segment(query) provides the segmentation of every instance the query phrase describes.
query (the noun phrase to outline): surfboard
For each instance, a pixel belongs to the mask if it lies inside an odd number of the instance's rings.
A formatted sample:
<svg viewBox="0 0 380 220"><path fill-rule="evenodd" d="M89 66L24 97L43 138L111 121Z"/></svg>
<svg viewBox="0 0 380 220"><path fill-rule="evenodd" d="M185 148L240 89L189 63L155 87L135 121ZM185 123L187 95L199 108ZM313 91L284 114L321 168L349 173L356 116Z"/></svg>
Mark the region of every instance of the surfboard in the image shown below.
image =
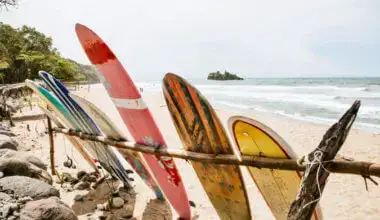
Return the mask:
<svg viewBox="0 0 380 220"><path fill-rule="evenodd" d="M51 75L43 71L39 71L40 76L46 84L63 104L67 108L70 113L76 120L82 131L88 133L98 135L102 135L100 131L97 126L84 110L69 96L69 92L61 82ZM130 187L129 178L127 173L119 160L115 154L110 146L98 142L94 142L86 141L92 145L92 154L97 157L101 166L105 168L114 178L121 180L126 187Z"/></svg>
<svg viewBox="0 0 380 220"><path fill-rule="evenodd" d="M174 74L168 73L163 80L163 90L166 102L176 129L186 150L202 153L215 154L234 154L226 133L213 108L199 91L182 78ZM250 207L245 187L239 167L235 165L224 165L210 164L198 162L192 162L192 165L202 185L218 214L221 219L251 219Z"/></svg>
<svg viewBox="0 0 380 220"><path fill-rule="evenodd" d="M85 143L79 138L70 136L69 135L65 135L65 136L74 147L82 156L86 161L95 171L100 172L97 170L101 167L97 167L97 166L94 161L96 160L92 159L91 159L90 155L84 150ZM62 124L54 113L50 111L46 108L40 105L39 106L40 108L43 113L54 122L56 126L60 128L68 128Z"/></svg>
<svg viewBox="0 0 380 220"><path fill-rule="evenodd" d="M74 94L70 94L70 97L74 99L89 115L99 127L106 137L118 141L125 141L127 140L121 132L108 116L95 105L89 101L81 97ZM155 193L158 199L164 199L163 194L152 176L149 171L149 167L146 167L145 162L140 153L133 151L125 149L117 149L133 168L136 172L143 180Z"/></svg>
<svg viewBox="0 0 380 220"><path fill-rule="evenodd" d="M77 23L76 28L77 35L82 46L92 64L96 66L99 73L99 77L116 107L124 122L135 142L158 148L166 148L167 146L164 139L155 122L153 117L129 75L114 54L100 37L91 30ZM172 158L170 157L156 156L143 154L144 159L151 170L161 189L172 206L182 219L191 219L191 214L188 198L180 175Z"/></svg>
<svg viewBox="0 0 380 220"><path fill-rule="evenodd" d="M105 113L94 104L93 103L78 95L71 93L68 95L79 104L94 121L98 126L100 130L104 133L106 137L117 141L126 141L127 139L122 133L119 129Z"/></svg>
<svg viewBox="0 0 380 220"><path fill-rule="evenodd" d="M275 158L283 158L296 159L297 157L290 146L275 132L264 124L250 118L241 116L235 116L228 119L229 130L234 139L235 142L243 155L259 156ZM300 173L293 171L269 169L249 167L249 171L254 181L258 187L266 202L276 219L283 220L287 219L288 212L292 202L295 200L301 178ZM314 212L313 219L322 219L322 215L318 206Z"/></svg>
<svg viewBox="0 0 380 220"><path fill-rule="evenodd" d="M43 107L44 106L39 105L46 115L59 127L65 127L78 130L78 127L66 108L55 96L45 89L36 83L30 80L26 80L26 85L33 90L36 95L43 101L54 111L55 115L53 115L50 111ZM94 170L99 170L94 162L94 161L85 149L87 148L85 143L82 142L79 138L75 138L70 136L66 136L68 139L77 150ZM57 118L58 117L66 126L63 125Z"/></svg>

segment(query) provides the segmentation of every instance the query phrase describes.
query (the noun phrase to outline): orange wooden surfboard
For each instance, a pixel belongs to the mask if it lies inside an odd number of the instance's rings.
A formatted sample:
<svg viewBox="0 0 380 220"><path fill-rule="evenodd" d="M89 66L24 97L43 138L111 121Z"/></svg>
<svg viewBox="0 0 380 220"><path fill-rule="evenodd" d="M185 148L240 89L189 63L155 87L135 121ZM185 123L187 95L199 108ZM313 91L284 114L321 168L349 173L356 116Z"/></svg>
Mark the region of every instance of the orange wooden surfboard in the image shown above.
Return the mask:
<svg viewBox="0 0 380 220"><path fill-rule="evenodd" d="M179 76L172 74L167 74L163 81L163 89L166 101L172 118L183 145L186 150L197 152L215 154L234 154L230 144L226 133L214 110L205 98L191 85ZM240 220L247 219L251 219L249 203L241 172L238 166L232 165L223 165L209 164L198 162L191 162L209 198L221 219L235 219Z"/></svg>
<svg viewBox="0 0 380 220"><path fill-rule="evenodd" d="M275 158L290 158L295 159L297 157L290 146L276 133L271 129L258 121L242 116L234 116L229 119L228 123L231 136L233 136L236 144L239 148L241 153L245 155L259 156ZM283 220L287 219L288 212L291 204L295 199L300 184L301 176L298 172L294 171L265 169L263 168L248 167L251 175L276 219ZM322 220L322 215L318 205L312 219L317 220Z"/></svg>

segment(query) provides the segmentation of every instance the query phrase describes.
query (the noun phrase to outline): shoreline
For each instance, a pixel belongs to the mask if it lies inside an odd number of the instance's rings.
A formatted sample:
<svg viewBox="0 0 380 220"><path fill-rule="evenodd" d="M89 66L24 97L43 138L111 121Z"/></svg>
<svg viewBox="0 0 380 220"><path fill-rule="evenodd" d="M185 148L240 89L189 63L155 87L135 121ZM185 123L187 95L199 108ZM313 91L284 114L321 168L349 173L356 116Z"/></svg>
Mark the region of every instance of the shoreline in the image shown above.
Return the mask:
<svg viewBox="0 0 380 220"><path fill-rule="evenodd" d="M267 112L250 109L246 112L232 109L225 110L221 107L216 107L211 103L214 109L222 114L238 116L244 116L252 118L266 124L266 121L272 121L270 120L266 120L271 118L274 120L276 119L281 121L285 121L289 123L297 123L307 124L311 126L314 126L326 128L326 129L333 125L336 122L340 119L338 117L336 120L332 119L327 119L332 121L331 123L325 122L312 121L307 119L297 118L279 114L274 112ZM380 130L373 130L365 128L359 127L355 127L355 122L351 131L355 131L358 132L371 134L376 135L380 135ZM160 97L166 106L163 96L162 92L144 91L143 98L150 99L150 97ZM341 117L345 112L345 110L341 112Z"/></svg>

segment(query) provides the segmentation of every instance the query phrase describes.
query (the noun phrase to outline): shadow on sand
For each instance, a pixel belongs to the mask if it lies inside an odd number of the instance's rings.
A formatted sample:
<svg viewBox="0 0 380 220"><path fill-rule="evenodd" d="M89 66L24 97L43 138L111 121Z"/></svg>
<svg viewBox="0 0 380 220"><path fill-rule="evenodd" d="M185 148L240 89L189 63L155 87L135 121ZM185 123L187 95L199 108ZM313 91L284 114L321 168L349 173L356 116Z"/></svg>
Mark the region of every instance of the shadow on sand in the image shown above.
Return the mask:
<svg viewBox="0 0 380 220"><path fill-rule="evenodd" d="M171 220L173 217L170 205L166 200L151 199L147 204L144 211L142 216L142 220L149 220L153 219L162 220Z"/></svg>
<svg viewBox="0 0 380 220"><path fill-rule="evenodd" d="M72 208L74 212L77 216L96 212L97 204L103 204L107 202L110 197L111 189L113 188L115 189L119 182L115 180L109 180L106 182L104 182L97 187L96 190L90 190L87 195L85 195L81 201L77 201L73 204ZM120 189L117 196L121 197L125 201L124 206L118 209L112 209L109 211L104 211L103 216L107 216L107 219L129 219L132 217L134 209L136 199L136 195L133 189L129 190L124 189Z"/></svg>
<svg viewBox="0 0 380 220"><path fill-rule="evenodd" d="M151 219L160 220L172 220L173 218L172 210L169 203L165 200L151 199L147 204L144 211L141 219L144 220L153 220ZM193 213L193 215L192 220L196 220L200 218L197 214ZM176 219L180 220L181 218Z"/></svg>

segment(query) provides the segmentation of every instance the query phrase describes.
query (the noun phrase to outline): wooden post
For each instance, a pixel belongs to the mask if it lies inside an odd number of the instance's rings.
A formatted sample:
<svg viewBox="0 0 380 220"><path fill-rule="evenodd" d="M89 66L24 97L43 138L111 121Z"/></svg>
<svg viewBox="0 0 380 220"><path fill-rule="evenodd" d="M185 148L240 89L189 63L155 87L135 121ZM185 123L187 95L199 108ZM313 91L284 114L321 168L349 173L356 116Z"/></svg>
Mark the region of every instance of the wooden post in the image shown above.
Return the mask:
<svg viewBox="0 0 380 220"><path fill-rule="evenodd" d="M344 142L355 119L360 106L360 101L355 101L351 107L341 118L338 122L328 129L318 147L308 155L306 157L306 167L298 193L290 208L288 215L288 220L310 220L316 207L321 197L330 172L330 161L332 161Z"/></svg>
<svg viewBox="0 0 380 220"><path fill-rule="evenodd" d="M56 175L55 169L54 154L54 142L53 131L50 118L49 117L45 117L47 118L48 130L50 145L50 159L51 169L52 175Z"/></svg>

